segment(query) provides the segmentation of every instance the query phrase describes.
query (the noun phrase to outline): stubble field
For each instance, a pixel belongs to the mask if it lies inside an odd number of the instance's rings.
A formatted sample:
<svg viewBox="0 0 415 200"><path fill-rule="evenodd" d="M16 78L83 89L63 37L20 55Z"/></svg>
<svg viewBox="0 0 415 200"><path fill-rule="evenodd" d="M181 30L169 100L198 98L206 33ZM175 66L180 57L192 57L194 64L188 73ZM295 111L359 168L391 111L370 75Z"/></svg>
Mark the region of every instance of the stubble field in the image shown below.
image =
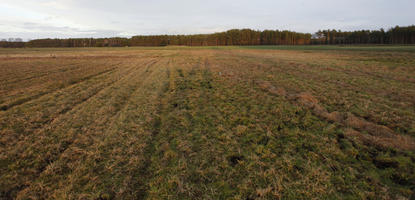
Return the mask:
<svg viewBox="0 0 415 200"><path fill-rule="evenodd" d="M0 49L0 199L246 199L404 199L415 198L415 47L295 47L269 47L254 47L187 48L183 47L148 48L22 49Z"/></svg>

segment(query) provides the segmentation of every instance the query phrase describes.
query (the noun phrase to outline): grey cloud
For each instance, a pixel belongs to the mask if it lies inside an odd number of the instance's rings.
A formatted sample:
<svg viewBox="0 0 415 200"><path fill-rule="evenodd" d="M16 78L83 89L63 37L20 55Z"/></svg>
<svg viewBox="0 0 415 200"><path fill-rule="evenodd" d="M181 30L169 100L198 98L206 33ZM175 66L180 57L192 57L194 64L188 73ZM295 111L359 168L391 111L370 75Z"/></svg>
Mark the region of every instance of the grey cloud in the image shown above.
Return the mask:
<svg viewBox="0 0 415 200"><path fill-rule="evenodd" d="M15 23L11 26L21 29L26 30L21 32L10 32L0 31L0 38L17 37L26 39L31 38L67 38L76 37L80 38L89 37L111 37L122 36L120 31L111 30L91 29L84 30L77 28L66 26L56 26L46 25L37 23L27 22L23 23Z"/></svg>
<svg viewBox="0 0 415 200"><path fill-rule="evenodd" d="M31 23L18 27L29 32L38 31L39 35L45 35L45 32L54 32L58 35L68 35L72 37L82 36L109 37L120 35L127 36L138 34L182 34L207 33L213 30L224 30L234 28L273 29L287 29L304 32L314 32L320 29L340 29L345 30L389 28L396 25L412 25L415 14L412 10L415 5L414 0L397 0L393 1L381 0L351 0L347 1L339 0L293 0L289 1L273 0L213 0L209 1L195 0L155 0L151 1L137 0L121 0L116 3L111 0L92 0L88 1L76 0L5 0L5 3L35 13L49 16L42 21L25 20Z"/></svg>

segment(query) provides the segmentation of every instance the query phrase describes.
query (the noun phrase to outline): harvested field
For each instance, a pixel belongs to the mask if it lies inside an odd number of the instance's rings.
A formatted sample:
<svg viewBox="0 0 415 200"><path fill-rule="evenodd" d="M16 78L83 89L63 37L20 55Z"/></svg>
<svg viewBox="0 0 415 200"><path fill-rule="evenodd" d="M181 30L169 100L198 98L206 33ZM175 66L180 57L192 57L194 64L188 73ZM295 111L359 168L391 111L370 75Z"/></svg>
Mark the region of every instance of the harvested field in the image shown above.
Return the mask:
<svg viewBox="0 0 415 200"><path fill-rule="evenodd" d="M186 47L128 48L0 49L0 199L409 199L415 197L415 47L335 47L253 47L190 48Z"/></svg>

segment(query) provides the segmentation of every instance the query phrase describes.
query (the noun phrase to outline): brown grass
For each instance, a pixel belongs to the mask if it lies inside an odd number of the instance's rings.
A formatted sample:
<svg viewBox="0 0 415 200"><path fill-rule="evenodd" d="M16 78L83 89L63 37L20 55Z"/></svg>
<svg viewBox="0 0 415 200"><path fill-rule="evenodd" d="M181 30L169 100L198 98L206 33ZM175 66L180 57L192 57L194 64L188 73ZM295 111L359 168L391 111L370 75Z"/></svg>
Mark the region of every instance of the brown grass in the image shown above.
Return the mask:
<svg viewBox="0 0 415 200"><path fill-rule="evenodd" d="M14 51L0 55L0 135L0 199L238 199L353 199L410 198L415 181L414 132L415 111L412 105L415 98L415 86L413 81L415 58L411 52L361 52L261 50L243 49L195 49L178 47L155 49L130 48L80 49L51 49Z"/></svg>

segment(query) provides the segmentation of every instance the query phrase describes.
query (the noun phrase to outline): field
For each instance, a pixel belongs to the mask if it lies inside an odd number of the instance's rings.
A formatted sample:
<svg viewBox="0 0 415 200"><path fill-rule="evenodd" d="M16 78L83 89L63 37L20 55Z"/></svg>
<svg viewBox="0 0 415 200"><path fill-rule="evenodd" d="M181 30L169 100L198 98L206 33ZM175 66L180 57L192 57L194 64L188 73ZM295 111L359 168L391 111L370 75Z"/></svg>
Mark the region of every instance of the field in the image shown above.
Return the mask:
<svg viewBox="0 0 415 200"><path fill-rule="evenodd" d="M415 46L252 46L248 47L198 47L107 48L27 49L0 49L0 199L281 199L415 199Z"/></svg>

